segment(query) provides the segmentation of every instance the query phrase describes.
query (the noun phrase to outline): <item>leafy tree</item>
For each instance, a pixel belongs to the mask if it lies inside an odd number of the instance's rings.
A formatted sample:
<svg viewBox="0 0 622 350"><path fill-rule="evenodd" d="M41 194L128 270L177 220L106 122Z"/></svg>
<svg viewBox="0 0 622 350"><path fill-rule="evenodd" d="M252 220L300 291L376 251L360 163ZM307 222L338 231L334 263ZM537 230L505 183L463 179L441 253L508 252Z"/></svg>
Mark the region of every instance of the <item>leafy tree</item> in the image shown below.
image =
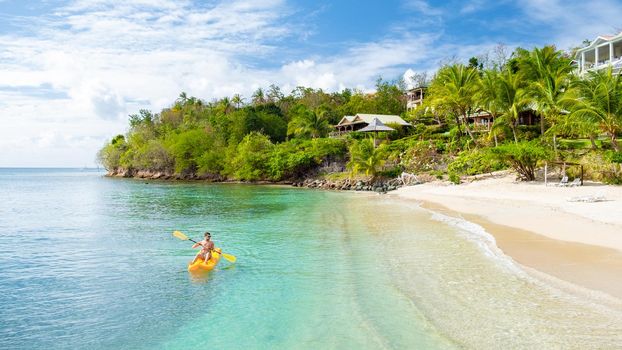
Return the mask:
<svg viewBox="0 0 622 350"><path fill-rule="evenodd" d="M182 173L195 173L198 168L199 159L211 146L213 142L212 138L204 130L198 129L193 129L187 131L171 135L167 141L170 152L174 159L175 171Z"/></svg>
<svg viewBox="0 0 622 350"><path fill-rule="evenodd" d="M267 102L270 102L275 103L279 101L284 98L284 95L279 87L273 84L272 83L269 87L267 94Z"/></svg>
<svg viewBox="0 0 622 350"><path fill-rule="evenodd" d="M133 128L140 126L138 125L153 126L154 120L154 116L151 111L144 109L140 109L138 114L133 114L129 115L129 119L130 127Z"/></svg>
<svg viewBox="0 0 622 350"><path fill-rule="evenodd" d="M404 112L406 103L404 93L404 89L399 86L400 84L386 82L379 78L376 83L376 92L374 95L374 102L375 106L373 113L382 114L398 115Z"/></svg>
<svg viewBox="0 0 622 350"><path fill-rule="evenodd" d="M171 172L174 170L175 160L167 149L159 139L152 139L138 149L136 151L133 158L132 167L139 169L155 171L162 171Z"/></svg>
<svg viewBox="0 0 622 350"><path fill-rule="evenodd" d="M118 169L120 166L120 161L121 155L127 150L127 145L125 141L125 137L122 135L117 135L112 139L110 143L106 144L97 154L97 162L103 166L107 171L112 171Z"/></svg>
<svg viewBox="0 0 622 350"><path fill-rule="evenodd" d="M550 158L550 154L547 148L546 148L535 141L522 141L522 142L506 144L500 146L492 149L492 152L497 155L499 159L511 165L518 174L521 179L527 181L531 181L535 180L535 170L539 162Z"/></svg>
<svg viewBox="0 0 622 350"><path fill-rule="evenodd" d="M268 137L258 132L252 132L246 136L235 148L235 154L231 156L231 161L226 168L225 171L236 179L250 181L256 181L267 177L268 171L268 159L274 145L270 141Z"/></svg>

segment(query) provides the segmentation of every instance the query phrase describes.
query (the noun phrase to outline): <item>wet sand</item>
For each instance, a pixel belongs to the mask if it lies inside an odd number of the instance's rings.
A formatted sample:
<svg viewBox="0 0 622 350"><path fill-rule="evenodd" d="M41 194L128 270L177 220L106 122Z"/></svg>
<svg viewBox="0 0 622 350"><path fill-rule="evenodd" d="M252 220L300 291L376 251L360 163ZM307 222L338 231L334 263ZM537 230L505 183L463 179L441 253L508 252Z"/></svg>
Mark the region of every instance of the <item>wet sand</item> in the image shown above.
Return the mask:
<svg viewBox="0 0 622 350"><path fill-rule="evenodd" d="M622 210L622 205L617 199L622 193L622 187L596 186L569 189L514 183L508 176L466 185L452 186L440 183L433 183L399 189L397 196L417 201L424 207L447 215L464 218L481 226L495 238L498 247L507 255L520 264L571 283L593 290L602 292L618 298L622 298L622 245L622 216L617 212ZM595 203L578 203L567 201L572 196L592 196L594 192L607 194L607 202Z"/></svg>

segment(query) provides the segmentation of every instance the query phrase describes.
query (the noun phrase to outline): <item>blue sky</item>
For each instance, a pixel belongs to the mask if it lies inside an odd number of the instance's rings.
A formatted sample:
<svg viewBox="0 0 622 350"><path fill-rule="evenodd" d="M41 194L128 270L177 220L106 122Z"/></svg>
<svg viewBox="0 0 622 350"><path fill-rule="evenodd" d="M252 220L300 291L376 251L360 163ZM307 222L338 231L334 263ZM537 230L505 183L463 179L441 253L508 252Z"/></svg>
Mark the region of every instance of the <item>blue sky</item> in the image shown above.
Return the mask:
<svg viewBox="0 0 622 350"><path fill-rule="evenodd" d="M208 100L239 93L247 97L257 88L275 84L287 91L301 84L334 92L347 87L370 91L379 75L389 80L409 76L414 72L434 72L440 61L451 59L466 60L470 57L485 55L501 42L510 51L517 46L528 48L552 43L565 50L595 36L622 31L622 0L567 1L555 0L490 1L486 0L448 1L403 0L368 1L242 0L221 1L161 0L112 0L30 1L0 0L0 119L0 166L93 166L96 152L110 138L127 130L127 115L143 107L155 111L171 104L181 91Z"/></svg>

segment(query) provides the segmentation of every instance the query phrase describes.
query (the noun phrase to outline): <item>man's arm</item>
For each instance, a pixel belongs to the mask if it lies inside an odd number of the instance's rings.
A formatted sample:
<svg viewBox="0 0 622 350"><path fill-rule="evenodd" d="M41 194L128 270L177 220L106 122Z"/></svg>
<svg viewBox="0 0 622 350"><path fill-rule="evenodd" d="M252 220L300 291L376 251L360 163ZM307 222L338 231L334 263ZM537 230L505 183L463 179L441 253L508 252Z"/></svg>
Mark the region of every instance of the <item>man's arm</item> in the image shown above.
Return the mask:
<svg viewBox="0 0 622 350"><path fill-rule="evenodd" d="M200 242L195 243L192 247L193 249L199 247L199 246L203 246L202 242L204 241L202 241Z"/></svg>

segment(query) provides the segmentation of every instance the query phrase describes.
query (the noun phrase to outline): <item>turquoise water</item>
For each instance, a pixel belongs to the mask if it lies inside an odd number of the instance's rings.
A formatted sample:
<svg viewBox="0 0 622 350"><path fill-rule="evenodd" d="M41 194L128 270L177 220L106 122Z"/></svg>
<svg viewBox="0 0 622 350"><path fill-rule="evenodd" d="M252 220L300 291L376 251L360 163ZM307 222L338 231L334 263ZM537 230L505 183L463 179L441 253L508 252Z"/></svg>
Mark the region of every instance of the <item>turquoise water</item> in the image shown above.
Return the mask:
<svg viewBox="0 0 622 350"><path fill-rule="evenodd" d="M0 349L192 349L208 346L236 349L305 349L590 348L614 348L622 344L622 307L619 301L528 273L497 250L490 236L467 222L438 215L389 196L332 192L281 187L226 184L179 183L104 178L99 172L61 169L0 169ZM239 258L235 265L222 260L217 269L205 277L189 276L185 266L194 254L189 243L172 238L173 229L199 239L203 231L210 230L218 247Z"/></svg>
<svg viewBox="0 0 622 350"><path fill-rule="evenodd" d="M184 349L207 345L234 349L263 348L376 348L387 345L396 348L414 344L429 345L440 343L434 333L428 334L412 305L401 295L392 291L383 272L376 264L369 233L355 234L341 222L352 196L336 193L267 186L186 184L102 178L100 173L65 170L5 170L0 171L0 232L0 323L1 331L0 348ZM186 272L186 264L193 256L190 244L173 238L171 232L177 229L198 239L204 230L210 230L217 245L239 258L235 266L223 261L216 270L205 278L195 278ZM393 330L393 323L410 325ZM387 302L389 309L380 309Z"/></svg>

